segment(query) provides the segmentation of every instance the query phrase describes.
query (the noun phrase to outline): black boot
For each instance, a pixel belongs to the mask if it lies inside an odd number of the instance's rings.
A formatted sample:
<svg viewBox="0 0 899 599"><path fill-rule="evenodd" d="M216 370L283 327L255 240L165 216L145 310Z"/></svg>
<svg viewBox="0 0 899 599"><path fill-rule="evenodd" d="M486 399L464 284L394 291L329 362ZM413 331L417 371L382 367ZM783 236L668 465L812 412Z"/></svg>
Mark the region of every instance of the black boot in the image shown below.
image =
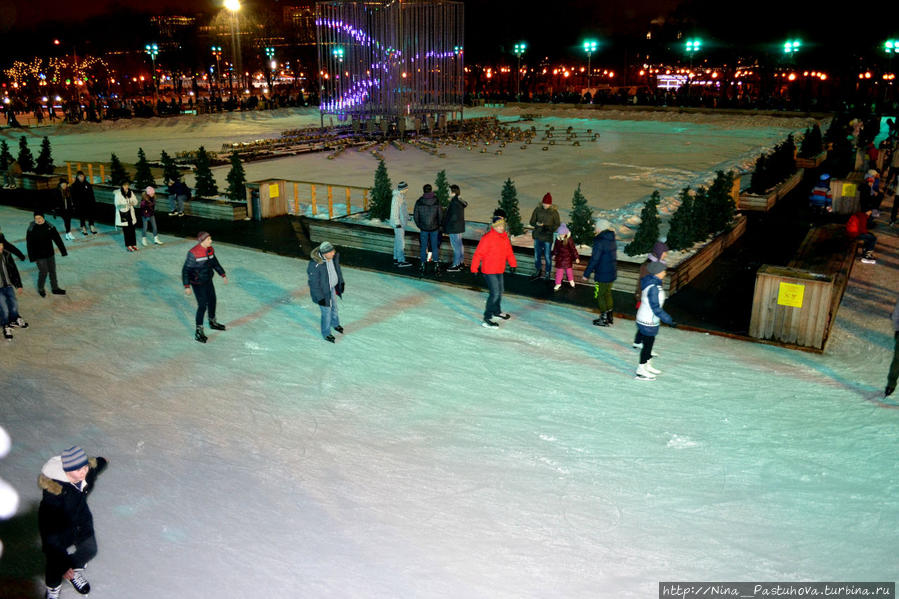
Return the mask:
<svg viewBox="0 0 899 599"><path fill-rule="evenodd" d="M545 271L541 269L531 278L532 281L536 281L544 278L545 276Z"/></svg>
<svg viewBox="0 0 899 599"><path fill-rule="evenodd" d="M607 324L611 327L614 323L613 311L611 310L610 310L605 313L606 314Z"/></svg>
<svg viewBox="0 0 899 599"><path fill-rule="evenodd" d="M202 326L196 326L195 340L199 342L204 343L208 340L205 334Z"/></svg>
<svg viewBox="0 0 899 599"><path fill-rule="evenodd" d="M600 314L599 318L593 320L593 324L596 326L603 326L601 327L609 326L609 322L607 316L608 312L604 312Z"/></svg>
<svg viewBox="0 0 899 599"><path fill-rule="evenodd" d="M226 326L219 323L214 319L210 319L209 321L209 325L212 329L221 331L226 330Z"/></svg>

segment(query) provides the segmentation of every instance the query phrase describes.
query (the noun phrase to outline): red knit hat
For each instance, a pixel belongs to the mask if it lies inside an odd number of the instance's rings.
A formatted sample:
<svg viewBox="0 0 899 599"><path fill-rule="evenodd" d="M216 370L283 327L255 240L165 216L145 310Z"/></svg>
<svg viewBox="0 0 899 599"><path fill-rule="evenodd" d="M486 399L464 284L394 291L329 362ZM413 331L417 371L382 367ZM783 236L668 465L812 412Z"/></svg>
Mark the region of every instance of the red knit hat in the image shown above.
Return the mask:
<svg viewBox="0 0 899 599"><path fill-rule="evenodd" d="M543 198L542 201L543 204L552 204L552 197L550 193L546 193Z"/></svg>

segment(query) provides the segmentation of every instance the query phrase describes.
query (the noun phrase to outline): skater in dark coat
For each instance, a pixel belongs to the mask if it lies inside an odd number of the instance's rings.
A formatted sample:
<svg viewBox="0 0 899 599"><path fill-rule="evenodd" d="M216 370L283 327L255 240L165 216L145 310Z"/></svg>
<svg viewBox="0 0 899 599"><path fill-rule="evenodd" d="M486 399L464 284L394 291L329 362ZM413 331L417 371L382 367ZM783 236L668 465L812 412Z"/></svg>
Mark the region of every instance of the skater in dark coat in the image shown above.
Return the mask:
<svg viewBox="0 0 899 599"><path fill-rule="evenodd" d="M55 213L63 218L65 230L65 238L71 241L75 239L71 232L71 222L75 212L75 207L71 192L68 185L68 181L64 178L60 178L58 183Z"/></svg>
<svg viewBox="0 0 899 599"><path fill-rule="evenodd" d="M26 246L29 261L36 263L39 271L37 286L38 292L43 298L47 295L44 289L45 282L49 274L52 294L65 295L66 291L58 286L53 245L55 243L62 256L67 256L67 251L56 228L45 220L43 213L35 212L34 221L30 224L26 234Z"/></svg>
<svg viewBox="0 0 899 599"><path fill-rule="evenodd" d="M210 328L217 330L226 330L225 326L216 321L216 296L214 284L214 272L219 274L223 278L223 282L227 285L228 281L225 271L219 263L212 247L212 238L208 232L200 232L197 237L198 242L187 254L182 270L182 281L185 291L185 295L190 295L192 289L197 301L197 308L195 320L196 329L195 338L198 342L205 343L207 339L203 327L204 316L208 309L208 320Z"/></svg>
<svg viewBox="0 0 899 599"><path fill-rule="evenodd" d="M468 204L460 198L460 186L451 184L450 188L452 195L444 217L443 228L444 232L449 236L454 255L452 264L447 270L452 272L461 271L464 260L464 249L462 239L462 235L465 231L466 227L465 218L465 209Z"/></svg>
<svg viewBox="0 0 899 599"><path fill-rule="evenodd" d="M899 379L899 301L897 301L891 316L894 333L894 353L888 374L887 384L885 389L884 396L888 396L892 395L896 388L897 382Z"/></svg>
<svg viewBox="0 0 899 599"><path fill-rule="evenodd" d="M534 242L536 278L548 277L551 270L551 254L554 238L554 234L561 224L560 216L557 209L552 203L552 195L548 193L544 195L540 205L534 209L530 218L530 224L533 228L532 235Z"/></svg>
<svg viewBox="0 0 899 599"><path fill-rule="evenodd" d="M21 279L13 258L13 253L19 256L21 261L25 257L12 245L7 243L4 236L0 233L0 327L2 327L4 339L11 340L13 336L11 330L14 327L26 328L28 325L20 315L18 309L17 293L21 294L23 290Z"/></svg>
<svg viewBox="0 0 899 599"><path fill-rule="evenodd" d="M86 236L89 234L87 228L89 225L91 234L97 235L97 231L94 225L95 198L92 185L86 178L84 172L79 170L76 175L76 178L70 187L75 210L80 221L81 233Z"/></svg>
<svg viewBox="0 0 899 599"><path fill-rule="evenodd" d="M435 273L439 273L439 249L440 233L439 228L442 221L442 208L431 186L427 183L423 188L423 195L416 201L413 211L413 219L420 232L420 248L421 270L423 275L428 261L428 251L430 250L431 260L436 264Z"/></svg>
<svg viewBox="0 0 899 599"><path fill-rule="evenodd" d="M596 282L595 291L600 317L594 320L593 324L599 326L609 326L613 324L613 307L612 286L617 277L617 245L614 231L610 222L604 218L596 221L595 229L596 235L593 242L591 258L583 274L584 281L588 281L591 274L593 274Z"/></svg>
<svg viewBox="0 0 899 599"><path fill-rule="evenodd" d="M89 458L82 448L76 446L68 449L59 456L51 457L43 467L37 482L43 495L38 511L38 523L43 551L46 557L45 582L47 586L46 599L59 599L63 579L69 580L79 593L88 594L91 586L84 576L83 568L98 553L92 515L87 502L87 497L92 491L98 475L109 465L103 457Z"/></svg>
<svg viewBox="0 0 899 599"><path fill-rule="evenodd" d="M641 284L643 279L648 273L648 266L654 262L661 262L667 266L666 260L669 249L665 242L657 241L654 245L647 257L647 260L641 265L635 292L636 307L638 310L641 304L642 292ZM643 338L638 327L633 344L634 349L641 349L643 346Z"/></svg>
<svg viewBox="0 0 899 599"><path fill-rule="evenodd" d="M333 245L326 241L311 252L311 259L307 267L308 284L312 301L319 305L321 312L321 330L322 336L327 342L335 343L335 338L331 333L332 329L343 335L344 330L340 323L336 298L342 297L345 288L345 284L339 262L339 255Z"/></svg>

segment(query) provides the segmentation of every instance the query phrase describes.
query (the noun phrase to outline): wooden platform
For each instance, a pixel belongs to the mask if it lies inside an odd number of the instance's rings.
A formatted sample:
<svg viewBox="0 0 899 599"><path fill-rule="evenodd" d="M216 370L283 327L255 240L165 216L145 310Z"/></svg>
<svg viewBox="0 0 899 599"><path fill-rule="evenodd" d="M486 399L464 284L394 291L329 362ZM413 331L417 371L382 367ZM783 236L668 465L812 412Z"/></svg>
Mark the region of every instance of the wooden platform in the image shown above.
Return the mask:
<svg viewBox="0 0 899 599"><path fill-rule="evenodd" d="M789 178L764 195L757 195L749 193L741 193L739 197L739 201L737 205L738 210L744 211L768 212L781 199L782 199L799 184L804 175L804 169L800 168Z"/></svg>
<svg viewBox="0 0 899 599"><path fill-rule="evenodd" d="M757 274L749 333L751 337L780 341L823 351L854 264L858 242L847 235L843 225L831 224L810 230L788 267L763 265Z"/></svg>
<svg viewBox="0 0 899 599"><path fill-rule="evenodd" d="M184 204L184 211L186 215L203 218L223 220L244 220L247 216L247 207L245 203L200 199L192 199ZM93 188L96 202L114 205L114 195L115 187L107 185L94 184ZM169 206L169 198L167 192L157 191L157 212L168 212ZM135 191L140 196L139 192Z"/></svg>

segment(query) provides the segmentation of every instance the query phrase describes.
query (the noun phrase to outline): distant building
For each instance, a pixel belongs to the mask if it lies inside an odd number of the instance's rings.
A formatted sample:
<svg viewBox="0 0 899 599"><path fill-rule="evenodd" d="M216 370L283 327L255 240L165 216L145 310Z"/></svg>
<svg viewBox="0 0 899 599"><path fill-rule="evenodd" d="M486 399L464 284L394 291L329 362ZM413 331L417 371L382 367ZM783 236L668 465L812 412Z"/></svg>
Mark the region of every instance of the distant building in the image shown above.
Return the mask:
<svg viewBox="0 0 899 599"><path fill-rule="evenodd" d="M150 22L157 31L159 40L170 40L177 39L187 31L195 26L197 22L197 17L181 16L154 16L150 18Z"/></svg>
<svg viewBox="0 0 899 599"><path fill-rule="evenodd" d="M315 8L315 0L308 0L310 1L296 2L291 5L283 7L283 23L285 30L289 32L293 42L299 45L315 45L316 41Z"/></svg>

